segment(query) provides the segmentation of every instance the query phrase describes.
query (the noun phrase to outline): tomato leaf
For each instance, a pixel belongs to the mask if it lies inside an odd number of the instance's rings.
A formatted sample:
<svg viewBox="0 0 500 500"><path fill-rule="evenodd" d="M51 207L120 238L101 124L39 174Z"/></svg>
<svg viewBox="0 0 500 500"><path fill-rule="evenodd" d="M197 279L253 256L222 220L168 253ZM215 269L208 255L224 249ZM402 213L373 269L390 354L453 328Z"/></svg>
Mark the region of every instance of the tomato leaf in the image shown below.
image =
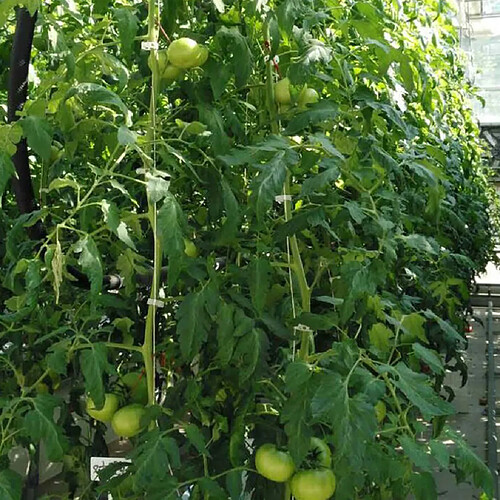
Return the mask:
<svg viewBox="0 0 500 500"><path fill-rule="evenodd" d="M110 202L104 199L101 203L101 208L104 215L104 219L110 231L116 235L122 241L127 245L136 251L136 246L130 237L127 225L120 219L120 214L117 206L114 202Z"/></svg>
<svg viewBox="0 0 500 500"><path fill-rule="evenodd" d="M27 116L20 121L21 127L22 125L24 135L27 139L28 146L41 157L44 161L48 162L51 156L52 132L50 125L45 119L37 116Z"/></svg>
<svg viewBox="0 0 500 500"><path fill-rule="evenodd" d="M118 8L112 9L113 15L117 21L117 23L120 41L124 55L127 56L131 55L135 38L137 34L139 26L138 20L132 10L125 8Z"/></svg>
<svg viewBox="0 0 500 500"><path fill-rule="evenodd" d="M53 396L45 394L40 394L30 401L33 407L24 417L24 425L28 434L36 442L43 440L47 450L47 457L52 461L57 461L61 460L64 453L68 446L67 438L63 435L61 427L56 424L54 417L54 410L61 405L61 401Z"/></svg>
<svg viewBox="0 0 500 500"><path fill-rule="evenodd" d="M451 415L455 413L454 407L449 403L440 398L438 394L430 387L428 378L423 374L415 373L404 364L400 362L394 367L390 367L390 372L397 377L394 383L406 396L410 402L419 408L425 418L429 418L433 416L446 415Z"/></svg>
<svg viewBox="0 0 500 500"><path fill-rule="evenodd" d="M411 478L411 482L413 487L413 491L416 500L438 500L436 485L434 478L431 473L427 472L417 472L412 474Z"/></svg>
<svg viewBox="0 0 500 500"><path fill-rule="evenodd" d="M201 454L207 457L210 457L210 454L207 448L205 438L202 432L199 427L194 424L188 424L185 429L186 436L193 447Z"/></svg>
<svg viewBox="0 0 500 500"><path fill-rule="evenodd" d="M4 470L0 471L0 495L2 499L7 500L21 500L22 496L22 488L23 484L21 476L15 472L9 469Z"/></svg>
<svg viewBox="0 0 500 500"><path fill-rule="evenodd" d="M376 428L376 422L375 413L365 394L359 393L351 397L346 383L338 373L332 372L322 376L316 390L311 403L312 415L315 420L328 422L334 430L334 440L337 454L351 462L353 466L361 466L365 451L365 443L373 441Z"/></svg>
<svg viewBox="0 0 500 500"><path fill-rule="evenodd" d="M234 321L233 323L234 307L224 302L220 302L217 317L218 315L218 327L217 332L218 352L217 357L222 366L227 366L231 360L235 343L233 334L234 332Z"/></svg>
<svg viewBox="0 0 500 500"><path fill-rule="evenodd" d="M250 292L252 300L256 310L260 315L263 311L266 303L267 297L270 287L272 268L268 258L258 257L253 259L248 267Z"/></svg>
<svg viewBox="0 0 500 500"><path fill-rule="evenodd" d="M11 178L15 173L14 165L11 159L7 153L0 151L0 209L2 206L2 198L6 187Z"/></svg>
<svg viewBox="0 0 500 500"><path fill-rule="evenodd" d="M276 196L282 192L287 170L284 162L285 152L280 150L271 161L264 165L258 165L259 174L252 183L251 187L252 191L252 198L255 208L258 220L262 220L273 203Z"/></svg>
<svg viewBox="0 0 500 500"><path fill-rule="evenodd" d="M91 290L92 294L96 295L102 290L103 276L103 270L99 251L91 235L86 235L84 238L78 241L75 247L75 252L81 254L78 261L89 278L91 283Z"/></svg>
<svg viewBox="0 0 500 500"><path fill-rule="evenodd" d="M181 352L184 361L190 361L198 352L204 342L206 341L210 324L208 315L205 309L206 298L203 291L189 294L181 304L177 312L177 333L179 340Z"/></svg>
<svg viewBox="0 0 500 500"><path fill-rule="evenodd" d="M414 343L412 347L414 353L416 357L428 365L434 373L440 374L444 374L444 368L443 363L438 353L421 345L420 343Z"/></svg>
<svg viewBox="0 0 500 500"><path fill-rule="evenodd" d="M104 373L113 373L114 367L108 361L108 354L106 346L102 343L93 343L87 348L81 350L79 359L81 368L85 381L85 387L93 401L96 409L101 409L104 404L105 396L105 392L102 378Z"/></svg>
<svg viewBox="0 0 500 500"><path fill-rule="evenodd" d="M298 133L312 125L320 124L322 122L335 119L338 115L338 108L336 104L328 100L324 100L314 104L312 104L308 110L298 114L291 119L286 128L284 133L287 135L294 135Z"/></svg>

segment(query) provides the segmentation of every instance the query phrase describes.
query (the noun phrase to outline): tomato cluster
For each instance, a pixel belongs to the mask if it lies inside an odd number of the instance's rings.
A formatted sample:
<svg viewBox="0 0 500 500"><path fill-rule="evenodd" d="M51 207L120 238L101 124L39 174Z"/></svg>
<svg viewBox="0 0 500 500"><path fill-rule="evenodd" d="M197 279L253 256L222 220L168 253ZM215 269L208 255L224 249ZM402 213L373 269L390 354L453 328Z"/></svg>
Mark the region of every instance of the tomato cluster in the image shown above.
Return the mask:
<svg viewBox="0 0 500 500"><path fill-rule="evenodd" d="M292 104L294 100L292 97L290 82L289 78L284 78L275 83L274 88L275 101L282 107L282 110L286 111ZM304 85L296 99L298 110L302 111L306 109L309 104L313 104L319 101L319 93L314 89Z"/></svg>
<svg viewBox="0 0 500 500"><path fill-rule="evenodd" d="M185 71L193 68L202 66L208 60L209 52L207 48L199 45L195 40L185 37L173 41L168 48L158 51L157 58L159 73L161 79L167 83L171 83L183 75Z"/></svg>
<svg viewBox="0 0 500 500"><path fill-rule="evenodd" d="M143 428L142 421L145 414L145 406L148 401L147 383L146 378L139 373L135 372L131 372L124 375L121 379L121 384L126 390L127 394L126 398L130 404L120 407L120 398L117 394L111 393L106 393L103 408L97 409L92 399L88 397L86 403L86 410L90 417L98 421L111 424L113 430L119 437L132 437L138 434Z"/></svg>
<svg viewBox="0 0 500 500"><path fill-rule="evenodd" d="M255 458L256 469L262 476L272 481L283 483L289 482L291 492L296 500L327 500L335 493L336 481L335 475L331 469L332 457L329 446L321 439L313 437L305 462L310 468L297 470L291 455L287 450L280 450L274 444L268 443L264 444L258 448Z"/></svg>

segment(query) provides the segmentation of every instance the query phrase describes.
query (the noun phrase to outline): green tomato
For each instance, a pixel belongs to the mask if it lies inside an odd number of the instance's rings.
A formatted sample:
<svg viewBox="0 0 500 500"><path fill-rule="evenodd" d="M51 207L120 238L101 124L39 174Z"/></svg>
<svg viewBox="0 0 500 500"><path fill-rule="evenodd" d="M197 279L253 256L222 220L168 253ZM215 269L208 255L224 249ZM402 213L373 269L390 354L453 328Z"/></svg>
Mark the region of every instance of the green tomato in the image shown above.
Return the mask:
<svg viewBox="0 0 500 500"><path fill-rule="evenodd" d="M188 257L192 257L193 258L198 256L198 251L196 245L190 240L186 238L184 239L185 249L185 253Z"/></svg>
<svg viewBox="0 0 500 500"><path fill-rule="evenodd" d="M276 83L274 87L275 93L275 99L278 104L284 105L290 104L292 100L290 90L290 82L288 78L284 78Z"/></svg>
<svg viewBox="0 0 500 500"><path fill-rule="evenodd" d="M377 420L380 423L385 419L387 411L386 406L384 402L380 400L381 401L378 401L374 408Z"/></svg>
<svg viewBox="0 0 500 500"><path fill-rule="evenodd" d="M295 471L295 466L292 457L288 452L278 450L274 444L267 443L261 446L260 446L256 453L255 460L256 468L260 475L270 480L277 482L284 482L288 481Z"/></svg>
<svg viewBox="0 0 500 500"><path fill-rule="evenodd" d="M296 473L293 477L290 484L292 494L296 500L327 500L334 494L336 486L336 480L333 471L327 468L321 468L323 469L302 470Z"/></svg>
<svg viewBox="0 0 500 500"><path fill-rule="evenodd" d="M200 46L199 49L198 53L195 67L201 67L207 60L209 55L209 51L206 47Z"/></svg>
<svg viewBox="0 0 500 500"><path fill-rule="evenodd" d="M161 50L157 52L159 74L162 75L165 71L167 67L168 63L168 55L166 50Z"/></svg>
<svg viewBox="0 0 500 500"><path fill-rule="evenodd" d="M169 62L178 68L189 69L199 65L201 59L200 52L200 48L197 42L189 38L181 38L173 41L169 46L167 50Z"/></svg>
<svg viewBox="0 0 500 500"><path fill-rule="evenodd" d="M162 79L166 80L169 84L181 77L184 72L182 69L177 67L172 64L168 64L165 68L162 74Z"/></svg>
<svg viewBox="0 0 500 500"><path fill-rule="evenodd" d="M137 404L132 404L119 409L113 416L111 423L112 428L116 435L129 438L138 434L143 428L141 421L145 413L145 409L143 405Z"/></svg>
<svg viewBox="0 0 500 500"><path fill-rule="evenodd" d="M141 377L141 373L137 372L131 372L124 375L121 380L125 386L129 389L130 398L130 402L145 405L148 403L148 396L147 379L144 373Z"/></svg>
<svg viewBox="0 0 500 500"><path fill-rule="evenodd" d="M313 104L319 101L319 96L318 92L314 89L305 86L300 93L298 99L298 107L302 109L306 108L308 104Z"/></svg>
<svg viewBox="0 0 500 500"><path fill-rule="evenodd" d="M318 465L324 467L330 467L332 462L331 450L327 444L322 440L316 437L311 437L311 446L308 454L312 454Z"/></svg>
<svg viewBox="0 0 500 500"><path fill-rule="evenodd" d="M110 393L105 393L105 401L104 405L101 409L97 409L92 399L89 397L86 402L86 410L89 415L96 420L103 422L109 422L117 410L119 405L119 399L117 395Z"/></svg>

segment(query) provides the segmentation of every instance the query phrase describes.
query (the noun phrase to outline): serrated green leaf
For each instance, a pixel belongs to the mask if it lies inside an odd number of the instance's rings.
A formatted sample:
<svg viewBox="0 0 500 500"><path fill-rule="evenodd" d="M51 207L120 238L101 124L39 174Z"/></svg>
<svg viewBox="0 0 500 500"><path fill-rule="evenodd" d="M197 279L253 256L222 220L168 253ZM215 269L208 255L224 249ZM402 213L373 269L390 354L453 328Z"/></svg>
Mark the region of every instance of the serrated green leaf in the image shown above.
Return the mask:
<svg viewBox="0 0 500 500"><path fill-rule="evenodd" d="M434 373L440 374L444 374L444 368L442 360L438 353L425 347L418 343L414 343L412 347L413 347L413 351L416 357L428 365Z"/></svg>
<svg viewBox="0 0 500 500"><path fill-rule="evenodd" d="M301 386L307 383L310 379L312 375L312 367L307 363L303 361L296 361L289 364L286 370L285 379L286 386L288 391L292 393L300 389Z"/></svg>
<svg viewBox="0 0 500 500"><path fill-rule="evenodd" d="M32 409L25 414L24 421L24 426L27 432L35 442L43 440L47 450L47 457L52 461L60 461L68 445L66 437L63 435L61 427L57 425L54 419L54 411L60 404L60 400L50 395L40 393L37 397L31 400Z"/></svg>
<svg viewBox="0 0 500 500"><path fill-rule="evenodd" d="M218 317L218 325L217 334L218 350L217 357L222 366L227 366L229 363L232 357L235 342L233 332L234 334L234 321L233 323L234 307L224 302L221 302L219 306L217 317Z"/></svg>
<svg viewBox="0 0 500 500"><path fill-rule="evenodd" d="M78 191L80 187L78 183L72 179L65 177L67 178L59 178L55 179L49 184L48 191L58 190L66 187L70 187L76 191Z"/></svg>
<svg viewBox="0 0 500 500"><path fill-rule="evenodd" d="M415 440L409 436L406 435L399 438L399 441L406 455L408 456L415 466L424 471L431 471L432 467L430 459L430 456L424 446L415 442Z"/></svg>
<svg viewBox="0 0 500 500"><path fill-rule="evenodd" d="M370 344L374 346L377 350L383 353L388 352L391 346L390 340L394 337L394 332L382 323L377 323L373 325L369 331Z"/></svg>
<svg viewBox="0 0 500 500"><path fill-rule="evenodd" d="M312 125L319 124L323 122L336 119L338 115L338 108L336 104L329 101L325 100L311 105L308 110L298 114L291 119L285 130L285 135L295 135L305 129Z"/></svg>
<svg viewBox="0 0 500 500"><path fill-rule="evenodd" d="M435 440L430 440L429 444L431 455L435 458L438 463L443 469L447 469L449 467L450 459L450 452L448 449L447 445L439 441Z"/></svg>
<svg viewBox="0 0 500 500"><path fill-rule="evenodd" d="M238 28L234 27L229 28L222 26L217 33L216 38L219 39L225 48L228 54L231 54L230 63L236 78L236 85L239 87L245 85L252 71L252 53L248 45L246 37L243 36Z"/></svg>
<svg viewBox="0 0 500 500"><path fill-rule="evenodd" d="M2 197L5 191L7 185L10 180L15 173L14 165L11 159L6 152L0 152L0 209L2 206Z"/></svg>
<svg viewBox="0 0 500 500"><path fill-rule="evenodd" d="M86 390L89 394L94 403L95 407L99 410L104 405L105 397L105 392L103 382L103 375L106 373L113 373L114 367L108 361L108 352L106 346L102 343L92 343L89 347L80 351L80 365L84 377Z"/></svg>
<svg viewBox="0 0 500 500"><path fill-rule="evenodd" d="M22 490L23 482L21 476L15 472L6 468L5 470L0 471L0 497L4 500L21 500L22 496Z"/></svg>
<svg viewBox="0 0 500 500"><path fill-rule="evenodd" d="M181 352L184 361L190 361L199 351L202 345L207 340L209 325L209 318L205 308L206 298L203 292L198 292L187 295L177 311L176 317L178 321L177 326L177 333L179 340Z"/></svg>
<svg viewBox="0 0 500 500"><path fill-rule="evenodd" d="M253 259L248 267L250 292L253 305L258 313L262 313L266 304L268 293L270 288L272 268L268 258L258 257Z"/></svg>
<svg viewBox="0 0 500 500"><path fill-rule="evenodd" d="M131 54L139 26L139 22L132 9L123 8L113 9L113 14L117 21L119 36L123 51L125 55Z"/></svg>
<svg viewBox="0 0 500 500"><path fill-rule="evenodd" d="M251 187L252 191L252 198L258 219L262 220L272 205L276 196L282 193L287 170L286 165L284 162L285 152L280 150L269 163L259 166L260 173L252 183Z"/></svg>
<svg viewBox="0 0 500 500"><path fill-rule="evenodd" d="M337 160L329 159L323 161L322 164L326 169L317 174L306 179L302 186L302 195L307 196L327 186L338 179L340 175L340 171Z"/></svg>
<svg viewBox="0 0 500 500"><path fill-rule="evenodd" d="M106 200L102 200L101 204L101 208L104 215L104 219L110 231L116 235L120 240L133 249L136 250L136 246L130 237L127 225L120 219L120 215L119 210L117 206L114 202L110 202Z"/></svg>
<svg viewBox="0 0 500 500"><path fill-rule="evenodd" d="M356 394L351 398L345 382L338 373L332 372L322 376L311 403L312 416L317 421L325 421L335 430L334 435L336 454L340 457L345 457L355 468L361 465L365 451L365 443L373 441L377 424L372 405L365 394Z"/></svg>
<svg viewBox="0 0 500 500"><path fill-rule="evenodd" d="M436 485L434 478L431 473L427 472L417 473L413 473L411 477L411 481L413 489L413 493L415 497L415 500L438 500Z"/></svg>
<svg viewBox="0 0 500 500"><path fill-rule="evenodd" d="M455 413L454 407L449 403L440 398L438 394L433 389L429 384L429 380L425 375L413 372L402 362L391 368L391 372L398 377L394 383L406 396L412 404L419 408L425 418L429 418L433 416L447 415L451 415Z"/></svg>
<svg viewBox="0 0 500 500"><path fill-rule="evenodd" d="M162 242L163 250L165 255L174 259L183 253L185 248L183 230L185 223L184 215L180 206L172 193L167 192L163 204L159 211L157 219L157 225L159 237Z"/></svg>
<svg viewBox="0 0 500 500"><path fill-rule="evenodd" d="M235 348L232 361L238 368L238 375L241 386L252 376L256 369L262 350L262 346L261 331L257 329L253 328L239 339Z"/></svg>
<svg viewBox="0 0 500 500"><path fill-rule="evenodd" d="M45 119L37 116L29 116L22 119L20 122L23 129L23 133L27 140L28 146L41 157L44 161L48 162L51 156L52 132L50 125Z"/></svg>
<svg viewBox="0 0 500 500"><path fill-rule="evenodd" d="M100 254L96 245L93 239L90 235L87 235L75 245L75 252L80 253L80 256L78 262L87 276L89 277L91 284L91 294L97 294L101 291L103 282L103 271Z"/></svg>
<svg viewBox="0 0 500 500"><path fill-rule="evenodd" d="M194 424L188 424L185 429L186 436L192 446L201 454L210 458L210 454L207 448L205 438L203 434L199 428Z"/></svg>

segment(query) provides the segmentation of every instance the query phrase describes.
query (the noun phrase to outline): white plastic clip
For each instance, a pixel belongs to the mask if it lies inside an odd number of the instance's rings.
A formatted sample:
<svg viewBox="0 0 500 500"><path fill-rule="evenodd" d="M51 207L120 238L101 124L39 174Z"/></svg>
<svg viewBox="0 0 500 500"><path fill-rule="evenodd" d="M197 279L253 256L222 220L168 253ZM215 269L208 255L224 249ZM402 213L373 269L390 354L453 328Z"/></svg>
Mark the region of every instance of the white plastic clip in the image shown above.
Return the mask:
<svg viewBox="0 0 500 500"><path fill-rule="evenodd" d="M147 302L148 305L150 305L154 306L158 308L162 308L166 305L165 304L163 301L157 299L149 298Z"/></svg>
<svg viewBox="0 0 500 500"><path fill-rule="evenodd" d="M159 46L158 42L154 41L143 41L141 44L141 49L147 51L158 50Z"/></svg>
<svg viewBox="0 0 500 500"><path fill-rule="evenodd" d="M285 202L286 201L292 201L292 196L290 195L279 195L275 197L275 200L276 202L281 204Z"/></svg>
<svg viewBox="0 0 500 500"><path fill-rule="evenodd" d="M307 332L312 333L313 330L308 326L303 324L299 324L295 326L294 329L303 332Z"/></svg>

